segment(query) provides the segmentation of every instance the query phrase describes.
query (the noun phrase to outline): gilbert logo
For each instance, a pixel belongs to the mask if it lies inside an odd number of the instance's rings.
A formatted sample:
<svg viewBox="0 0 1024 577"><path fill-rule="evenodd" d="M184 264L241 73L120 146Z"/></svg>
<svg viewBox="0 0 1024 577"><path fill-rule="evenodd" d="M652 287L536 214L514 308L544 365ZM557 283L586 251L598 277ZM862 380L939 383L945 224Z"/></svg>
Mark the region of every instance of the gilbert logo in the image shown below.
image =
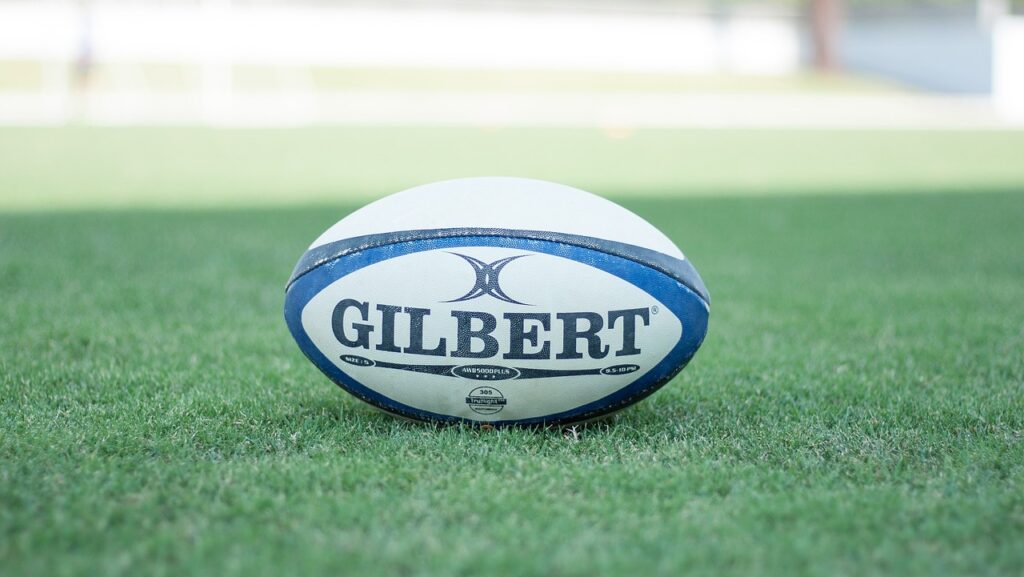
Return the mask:
<svg viewBox="0 0 1024 577"><path fill-rule="evenodd" d="M543 255L524 252L487 262L475 257L453 252L445 252L457 275L466 273L457 259L467 262L473 272L473 284L463 296L427 307L399 302L374 302L354 298L339 291L330 300L337 299L330 314L330 327L338 343L347 349L340 359L353 366L385 368L487 381L567 376L624 374L640 370L640 364L627 362L610 366L534 367L482 363L420 364L393 357L376 359L363 356L360 350L457 359L500 359L501 363L531 360L549 360L604 359L610 355L618 358L642 355L640 334L651 322L652 306L590 310L540 310L543 306L521 302L505 292L499 282L501 273L514 261L530 256L542 273ZM474 310L473 301L488 296L502 303L526 306L530 309L488 311ZM514 284L517 291L529 291L527 284ZM513 273L526 275L531 267L519 265L522 269ZM647 299L630 298L638 305ZM477 306L489 301L485 298Z"/></svg>
<svg viewBox="0 0 1024 577"><path fill-rule="evenodd" d="M460 302L472 300L487 295L491 296L501 301L513 304L526 305L525 303L515 300L507 295L499 285L499 275L503 268L511 262L528 255L521 255L503 258L490 263L486 263L476 258L457 253L449 253L464 259L473 269L476 276L474 285L464 296L446 302Z"/></svg>

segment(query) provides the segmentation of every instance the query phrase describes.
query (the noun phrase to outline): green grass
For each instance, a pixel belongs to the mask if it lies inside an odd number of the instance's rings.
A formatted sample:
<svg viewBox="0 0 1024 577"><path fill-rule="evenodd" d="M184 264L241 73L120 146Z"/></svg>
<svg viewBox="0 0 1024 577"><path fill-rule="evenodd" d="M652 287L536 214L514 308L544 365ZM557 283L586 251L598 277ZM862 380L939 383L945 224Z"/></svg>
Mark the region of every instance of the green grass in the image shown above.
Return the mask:
<svg viewBox="0 0 1024 577"><path fill-rule="evenodd" d="M595 575L1022 575L1024 562L1024 179L1000 192L782 197L652 198L625 195L625 203L666 231L692 257L713 294L710 336L692 364L661 392L609 421L580 429L535 431L440 428L400 421L374 411L340 391L304 359L288 335L281 316L284 280L308 241L357 204L261 208L0 213L0 571L5 575ZM24 183L102 192L103 173L54 161L54 174L25 168L27 153L13 170ZM221 167L222 183L247 182ZM0 182L15 182L5 168Z"/></svg>
<svg viewBox="0 0 1024 577"><path fill-rule="evenodd" d="M374 197L426 182L471 175L505 175L528 176L562 182L616 197L737 195L906 193L1019 189L1024 181L1024 131L1001 132L652 130L529 128L346 127L287 130L223 130L190 128L54 129L0 129L0 210L156 206L161 207L240 206L343 202Z"/></svg>

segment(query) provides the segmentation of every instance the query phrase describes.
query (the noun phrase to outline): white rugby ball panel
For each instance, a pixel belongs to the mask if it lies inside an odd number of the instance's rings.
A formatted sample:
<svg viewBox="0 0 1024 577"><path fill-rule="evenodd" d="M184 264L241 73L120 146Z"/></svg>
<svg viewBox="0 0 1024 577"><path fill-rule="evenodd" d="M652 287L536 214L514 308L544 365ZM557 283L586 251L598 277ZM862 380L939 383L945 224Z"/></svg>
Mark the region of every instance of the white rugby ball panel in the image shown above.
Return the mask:
<svg viewBox="0 0 1024 577"><path fill-rule="evenodd" d="M682 324L672 313L651 314L651 310L668 310L665 305L632 283L603 270L562 256L500 247L470 246L429 250L397 256L354 271L329 284L308 302L301 312L302 325L312 342L337 368L383 396L422 412L483 421L524 421L565 413L599 400L622 389L669 354L682 335ZM594 360L586 351L587 339L567 343L559 314L568 298L576 311L596 311L603 326L600 332L603 357ZM496 297L457 301L475 286L475 272L462 257L489 263L514 258L500 273L502 296L525 304L518 307ZM475 380L491 382L506 399L501 411L482 415L462 398L479 385ZM432 353L411 355L412 316L392 309L400 302L403 309L430 310L423 318L422 350ZM338 327L320 321L333 317L339 302L353 300L338 317L345 345L335 333ZM460 366L476 367L476 375L463 374L461 387L449 375ZM350 345L362 338L357 325L374 325L376 334L366 333L367 348ZM402 278L420 279L413 295L406 284L393 281ZM521 348L513 355L509 339L513 333L525 335L513 342ZM353 363L352 354L373 360L374 365ZM468 319L469 328L460 339L460 315ZM393 325L386 335L382 334L385 315ZM482 329L493 321L494 329L485 333ZM592 328L589 321L580 319L585 329ZM608 311L608 302L615 302L615 311ZM449 394L437 394L444 384ZM599 371L618 366L606 375ZM365 317L360 309L367 302Z"/></svg>
<svg viewBox="0 0 1024 577"><path fill-rule="evenodd" d="M472 177L432 183L412 188L378 200L348 215L321 235L310 248L349 238L399 231L435 229L484 228L554 232L606 240L642 247L680 259L685 258L678 247L658 229L637 215L614 203L591 193L568 186L540 180L511 177Z"/></svg>

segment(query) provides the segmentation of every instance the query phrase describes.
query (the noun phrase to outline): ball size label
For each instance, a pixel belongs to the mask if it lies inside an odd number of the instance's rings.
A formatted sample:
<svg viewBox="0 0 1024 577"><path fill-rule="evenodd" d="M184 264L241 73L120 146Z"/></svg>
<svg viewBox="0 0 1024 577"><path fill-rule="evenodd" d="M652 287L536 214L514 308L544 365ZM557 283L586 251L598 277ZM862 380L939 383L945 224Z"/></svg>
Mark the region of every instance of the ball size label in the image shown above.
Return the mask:
<svg viewBox="0 0 1024 577"><path fill-rule="evenodd" d="M491 415L500 412L507 405L507 400L498 389L491 387L477 387L469 392L465 400L466 404L473 412L483 415Z"/></svg>

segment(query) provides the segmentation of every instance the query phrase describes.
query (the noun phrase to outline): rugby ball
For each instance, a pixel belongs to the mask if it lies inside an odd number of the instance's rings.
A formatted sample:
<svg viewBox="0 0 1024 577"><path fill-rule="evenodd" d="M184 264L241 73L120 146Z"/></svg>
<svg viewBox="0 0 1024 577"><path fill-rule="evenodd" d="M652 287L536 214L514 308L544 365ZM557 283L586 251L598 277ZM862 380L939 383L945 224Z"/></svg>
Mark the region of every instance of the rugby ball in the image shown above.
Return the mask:
<svg viewBox="0 0 1024 577"><path fill-rule="evenodd" d="M386 197L350 214L322 234L300 258L286 286L285 320L300 349L323 373L349 393L385 411L413 419L505 425L565 424L602 417L639 401L666 384L689 362L705 338L710 310L708 293L698 273L672 241L645 220L608 200L568 186L522 178L486 177L453 180L420 186Z"/></svg>

